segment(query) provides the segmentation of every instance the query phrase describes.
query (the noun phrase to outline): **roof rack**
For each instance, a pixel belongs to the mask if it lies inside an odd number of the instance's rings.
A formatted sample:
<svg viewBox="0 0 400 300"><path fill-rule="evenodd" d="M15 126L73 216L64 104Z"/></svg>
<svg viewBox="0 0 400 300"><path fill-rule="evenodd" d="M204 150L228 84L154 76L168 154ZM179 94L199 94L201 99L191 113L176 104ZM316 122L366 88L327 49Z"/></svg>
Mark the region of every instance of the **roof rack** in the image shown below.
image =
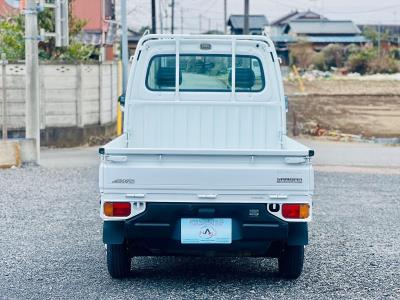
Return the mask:
<svg viewBox="0 0 400 300"><path fill-rule="evenodd" d="M143 37L150 34L151 33L150 29L147 29L143 32L142 37Z"/></svg>
<svg viewBox="0 0 400 300"><path fill-rule="evenodd" d="M266 43L269 47L273 47L273 43L267 33L263 32L263 35L204 35L206 34L201 35L179 34L146 34L147 30L140 40L138 45L142 45L146 42L150 40L163 40L168 39L175 40L173 39L180 40L202 40L204 39L211 40L244 41L257 41Z"/></svg>

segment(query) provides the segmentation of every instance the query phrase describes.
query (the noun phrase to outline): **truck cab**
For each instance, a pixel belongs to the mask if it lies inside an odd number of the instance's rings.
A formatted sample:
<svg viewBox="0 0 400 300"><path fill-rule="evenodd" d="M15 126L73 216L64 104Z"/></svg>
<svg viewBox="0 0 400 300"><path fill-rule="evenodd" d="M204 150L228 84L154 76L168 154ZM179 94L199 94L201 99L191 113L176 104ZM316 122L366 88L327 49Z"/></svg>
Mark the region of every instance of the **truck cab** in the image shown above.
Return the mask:
<svg viewBox="0 0 400 300"><path fill-rule="evenodd" d="M140 40L132 62L126 94L124 98L124 133L99 149L101 159L99 176L100 198L100 214L103 222L103 240L107 248L107 266L111 277L121 278L129 275L133 256L185 255L190 256L248 256L278 258L279 272L284 278L298 278L303 270L304 246L308 244L308 223L312 217L313 171L311 161L314 151L289 138L286 133L286 117L287 103L284 94L279 62L273 43L267 36L177 35L160 35L148 34Z"/></svg>

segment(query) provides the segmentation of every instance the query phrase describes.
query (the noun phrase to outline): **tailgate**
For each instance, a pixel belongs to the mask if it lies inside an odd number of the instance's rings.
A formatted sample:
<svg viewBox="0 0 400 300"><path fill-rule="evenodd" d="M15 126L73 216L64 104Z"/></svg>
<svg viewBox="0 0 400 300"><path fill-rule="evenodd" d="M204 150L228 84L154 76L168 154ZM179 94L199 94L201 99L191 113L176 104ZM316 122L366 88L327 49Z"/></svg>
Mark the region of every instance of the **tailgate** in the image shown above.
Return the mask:
<svg viewBox="0 0 400 300"><path fill-rule="evenodd" d="M131 154L127 155L105 155L102 159L100 170L100 188L102 192L113 193L184 193L188 191L201 193L206 192L225 193L253 193L269 191L289 191L310 194L313 188L312 168L308 157L248 155L166 155L144 154Z"/></svg>

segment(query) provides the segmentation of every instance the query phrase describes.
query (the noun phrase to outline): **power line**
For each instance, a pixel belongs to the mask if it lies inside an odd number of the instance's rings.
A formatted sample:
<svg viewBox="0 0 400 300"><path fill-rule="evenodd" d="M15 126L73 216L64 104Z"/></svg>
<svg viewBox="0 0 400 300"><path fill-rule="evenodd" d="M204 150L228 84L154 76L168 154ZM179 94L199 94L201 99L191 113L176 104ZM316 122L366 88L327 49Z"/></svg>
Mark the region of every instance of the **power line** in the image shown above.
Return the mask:
<svg viewBox="0 0 400 300"><path fill-rule="evenodd" d="M216 4L218 0L214 0L212 4L203 12L206 13Z"/></svg>
<svg viewBox="0 0 400 300"><path fill-rule="evenodd" d="M382 11L391 9L395 8L400 7L400 5L392 5L394 6L389 6L385 7L362 11L339 11L327 11L327 13L332 14L356 14L373 13L378 11Z"/></svg>
<svg viewBox="0 0 400 300"><path fill-rule="evenodd" d="M156 20L156 5L155 0L151 0L151 5L152 27L151 25L152 29L152 33L156 33L156 27L157 29Z"/></svg>
<svg viewBox="0 0 400 300"><path fill-rule="evenodd" d="M174 22L175 6L175 0L172 0L171 7L172 12L171 13L171 32L173 35L174 31Z"/></svg>

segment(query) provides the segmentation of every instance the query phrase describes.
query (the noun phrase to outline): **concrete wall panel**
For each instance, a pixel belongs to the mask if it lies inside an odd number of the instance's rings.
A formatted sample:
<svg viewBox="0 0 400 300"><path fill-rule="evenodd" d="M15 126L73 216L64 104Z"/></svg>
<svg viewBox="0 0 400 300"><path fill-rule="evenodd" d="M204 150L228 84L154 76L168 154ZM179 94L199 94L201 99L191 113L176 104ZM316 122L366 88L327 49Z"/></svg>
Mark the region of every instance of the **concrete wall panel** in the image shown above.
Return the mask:
<svg viewBox="0 0 400 300"><path fill-rule="evenodd" d="M104 124L114 122L116 118L117 90L117 63L104 63L103 65L97 64L67 65L45 64L40 66L41 125L41 130L50 127L82 127L88 125ZM9 129L24 129L25 123L25 66L21 64L9 64L6 69L7 123ZM2 104L2 68L0 68L0 113ZM0 114L0 128L2 123L2 115Z"/></svg>

